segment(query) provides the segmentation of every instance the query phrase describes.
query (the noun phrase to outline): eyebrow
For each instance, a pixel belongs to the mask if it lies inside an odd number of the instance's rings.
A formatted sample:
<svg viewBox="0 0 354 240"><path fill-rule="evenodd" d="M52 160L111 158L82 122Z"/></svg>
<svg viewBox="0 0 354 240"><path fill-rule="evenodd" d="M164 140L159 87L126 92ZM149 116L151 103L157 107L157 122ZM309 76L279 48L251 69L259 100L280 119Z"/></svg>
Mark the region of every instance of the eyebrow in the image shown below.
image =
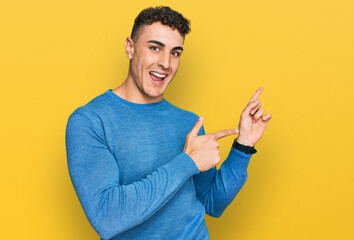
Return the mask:
<svg viewBox="0 0 354 240"><path fill-rule="evenodd" d="M149 40L148 43L153 43L158 45L162 47L165 47L165 44L159 41L155 40ZM175 47L171 50L179 50L183 51L183 48L180 46L176 46L178 47Z"/></svg>

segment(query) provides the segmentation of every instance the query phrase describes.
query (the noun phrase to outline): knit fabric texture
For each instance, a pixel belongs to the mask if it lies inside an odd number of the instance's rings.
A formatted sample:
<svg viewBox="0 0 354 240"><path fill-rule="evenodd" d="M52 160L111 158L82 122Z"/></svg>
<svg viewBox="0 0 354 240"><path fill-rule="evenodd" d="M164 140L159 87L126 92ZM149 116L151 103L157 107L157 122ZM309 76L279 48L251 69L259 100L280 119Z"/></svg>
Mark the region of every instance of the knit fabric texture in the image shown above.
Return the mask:
<svg viewBox="0 0 354 240"><path fill-rule="evenodd" d="M218 171L215 167L205 172L200 172L191 157L183 152L186 136L191 130L199 117L193 113L174 106L165 99L159 102L147 104L132 103L118 96L109 89L86 104L76 109L69 117L66 130L66 139L67 161L70 177L79 200L89 222L102 239L124 240L141 239L181 239L185 240L210 239L204 219L205 213L218 218L235 197L247 179L247 168L252 154L248 154L231 147L227 158ZM199 130L199 135L205 134L204 127Z"/></svg>

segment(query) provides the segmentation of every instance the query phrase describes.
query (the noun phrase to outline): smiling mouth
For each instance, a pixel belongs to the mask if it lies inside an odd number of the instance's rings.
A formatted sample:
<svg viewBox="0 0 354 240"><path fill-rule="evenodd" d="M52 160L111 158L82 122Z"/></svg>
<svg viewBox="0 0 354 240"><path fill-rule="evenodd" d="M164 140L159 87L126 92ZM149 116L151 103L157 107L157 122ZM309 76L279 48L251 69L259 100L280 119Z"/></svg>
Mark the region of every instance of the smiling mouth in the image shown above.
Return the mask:
<svg viewBox="0 0 354 240"><path fill-rule="evenodd" d="M162 74L157 72L151 71L152 72L148 72L150 73L150 77L153 83L153 84L158 86L163 84L164 82L164 81L168 75L166 74Z"/></svg>

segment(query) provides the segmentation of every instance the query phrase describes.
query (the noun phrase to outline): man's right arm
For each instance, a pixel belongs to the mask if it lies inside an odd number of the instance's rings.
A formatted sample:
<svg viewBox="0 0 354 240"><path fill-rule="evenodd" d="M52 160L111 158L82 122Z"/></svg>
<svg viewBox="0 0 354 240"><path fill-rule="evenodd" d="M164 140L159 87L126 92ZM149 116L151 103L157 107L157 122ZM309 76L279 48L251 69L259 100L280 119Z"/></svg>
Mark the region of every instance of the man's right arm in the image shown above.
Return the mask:
<svg viewBox="0 0 354 240"><path fill-rule="evenodd" d="M119 185L119 167L114 157L108 148L105 140L103 131L99 124L81 113L74 113L69 118L66 130L66 143L68 166L70 176L76 192L85 213L92 226L103 239L108 239L137 225L148 219L170 200L187 179L200 172L198 168L190 156L183 152L172 159L166 164L158 168L148 176L140 180L127 185Z"/></svg>

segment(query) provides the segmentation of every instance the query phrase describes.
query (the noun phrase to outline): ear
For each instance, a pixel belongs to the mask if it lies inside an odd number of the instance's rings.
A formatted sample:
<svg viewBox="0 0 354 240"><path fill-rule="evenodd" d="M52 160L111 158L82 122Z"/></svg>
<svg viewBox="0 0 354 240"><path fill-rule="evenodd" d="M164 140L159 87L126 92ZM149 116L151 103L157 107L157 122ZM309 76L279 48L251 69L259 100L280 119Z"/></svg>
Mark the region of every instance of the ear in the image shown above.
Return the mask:
<svg viewBox="0 0 354 240"><path fill-rule="evenodd" d="M134 44L133 40L129 37L128 36L125 42L125 46L126 52L128 59L130 59L131 60L133 56L134 52Z"/></svg>

